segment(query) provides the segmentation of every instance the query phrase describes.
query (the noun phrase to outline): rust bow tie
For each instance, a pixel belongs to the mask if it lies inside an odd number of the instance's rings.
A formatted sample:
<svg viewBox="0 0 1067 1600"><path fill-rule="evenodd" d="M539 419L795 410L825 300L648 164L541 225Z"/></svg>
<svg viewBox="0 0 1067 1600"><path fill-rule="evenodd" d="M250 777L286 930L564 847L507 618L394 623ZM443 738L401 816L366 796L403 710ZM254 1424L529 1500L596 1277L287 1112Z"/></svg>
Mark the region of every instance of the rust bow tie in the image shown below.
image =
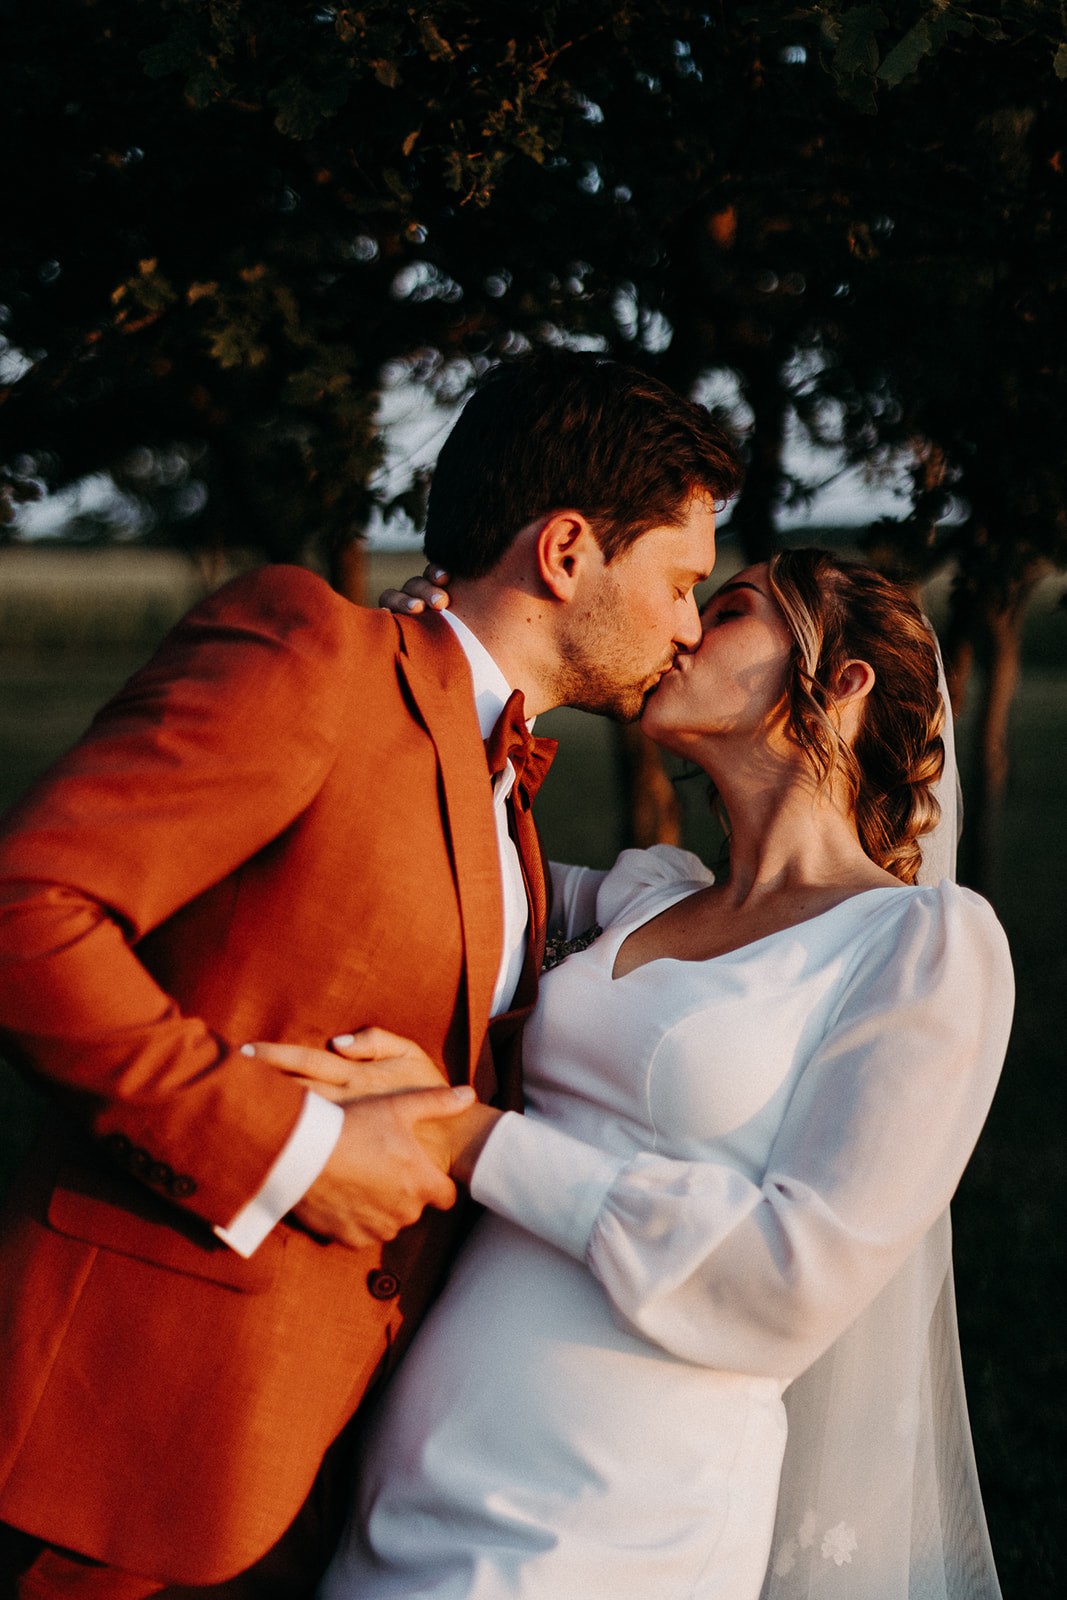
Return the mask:
<svg viewBox="0 0 1067 1600"><path fill-rule="evenodd" d="M557 741L531 736L525 720L523 693L517 690L512 693L485 744L490 775L495 779L510 760L516 774L516 791L524 808L528 808L549 768L557 750Z"/></svg>

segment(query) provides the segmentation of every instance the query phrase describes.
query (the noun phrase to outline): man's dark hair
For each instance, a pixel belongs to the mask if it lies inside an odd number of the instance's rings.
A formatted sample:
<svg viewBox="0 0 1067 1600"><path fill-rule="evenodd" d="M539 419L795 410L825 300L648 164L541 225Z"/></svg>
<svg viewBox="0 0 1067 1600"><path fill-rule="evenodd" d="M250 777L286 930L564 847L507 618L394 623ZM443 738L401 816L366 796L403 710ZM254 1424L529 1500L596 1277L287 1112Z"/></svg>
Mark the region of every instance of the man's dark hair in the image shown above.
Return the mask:
<svg viewBox="0 0 1067 1600"><path fill-rule="evenodd" d="M737 492L741 466L733 444L704 409L642 372L592 354L546 351L492 368L467 403L441 450L431 486L425 538L426 557L459 577L481 577L492 569L520 530L537 517L570 507L590 520L606 559L611 561L651 527L681 523L695 494L721 503Z"/></svg>

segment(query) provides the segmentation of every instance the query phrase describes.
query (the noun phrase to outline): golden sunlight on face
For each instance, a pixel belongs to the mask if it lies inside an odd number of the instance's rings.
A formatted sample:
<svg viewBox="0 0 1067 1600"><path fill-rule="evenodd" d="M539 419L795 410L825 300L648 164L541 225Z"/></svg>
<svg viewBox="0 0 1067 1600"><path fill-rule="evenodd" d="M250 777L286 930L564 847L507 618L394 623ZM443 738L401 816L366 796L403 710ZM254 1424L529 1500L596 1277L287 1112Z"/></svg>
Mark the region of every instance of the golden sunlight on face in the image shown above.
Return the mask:
<svg viewBox="0 0 1067 1600"><path fill-rule="evenodd" d="M706 737L758 737L780 721L793 638L771 592L766 564L749 567L722 586L703 608L701 645L693 652L679 655L672 669L650 698L642 722L643 729L659 743L680 753L692 753Z"/></svg>
<svg viewBox="0 0 1067 1600"><path fill-rule="evenodd" d="M575 607L575 621L566 645L570 674L566 698L569 703L631 721L639 716L648 693L670 669L677 653L694 649L701 639L701 623L693 589L710 574L715 558L715 517L711 504L702 498L693 499L680 525L654 528L638 537L626 551L598 569L581 604Z"/></svg>

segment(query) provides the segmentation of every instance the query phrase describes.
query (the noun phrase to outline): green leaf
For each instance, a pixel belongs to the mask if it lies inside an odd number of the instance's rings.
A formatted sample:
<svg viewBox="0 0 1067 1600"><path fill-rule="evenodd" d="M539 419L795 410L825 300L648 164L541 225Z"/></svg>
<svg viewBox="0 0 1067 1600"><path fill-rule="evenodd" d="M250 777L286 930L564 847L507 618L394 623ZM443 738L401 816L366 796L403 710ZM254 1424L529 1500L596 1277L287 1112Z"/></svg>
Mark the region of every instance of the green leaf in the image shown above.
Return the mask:
<svg viewBox="0 0 1067 1600"><path fill-rule="evenodd" d="M916 71L920 61L931 52L932 44L929 28L924 18L912 27L886 56L878 71L878 77L893 88Z"/></svg>
<svg viewBox="0 0 1067 1600"><path fill-rule="evenodd" d="M514 142L518 150L540 165L544 163L547 152L546 141L535 127L524 127L517 130L514 136Z"/></svg>
<svg viewBox="0 0 1067 1600"><path fill-rule="evenodd" d="M220 53L226 55L233 55L241 34L241 13L240 0L211 0L209 12L217 47Z"/></svg>
<svg viewBox="0 0 1067 1600"><path fill-rule="evenodd" d="M283 135L299 140L306 140L318 129L324 120L335 115L347 98L348 91L347 84L340 79L329 85L312 87L305 81L296 77L289 77L268 95L269 103L278 108L274 124Z"/></svg>
<svg viewBox="0 0 1067 1600"><path fill-rule="evenodd" d="M929 27L932 51L936 51L947 42L950 35L957 34L964 38L970 38L975 32L975 24L969 18L959 16L950 11L941 11L926 19Z"/></svg>
<svg viewBox="0 0 1067 1600"><path fill-rule="evenodd" d="M406 203L411 201L411 194L401 175L394 168L384 168L381 175L387 186L398 199Z"/></svg>
<svg viewBox="0 0 1067 1600"><path fill-rule="evenodd" d="M395 62L387 59L375 59L370 64L375 77L386 88L397 88L401 80L399 70Z"/></svg>
<svg viewBox="0 0 1067 1600"><path fill-rule="evenodd" d="M161 42L142 51L139 58L145 74L152 79L161 78L177 71L190 71L196 64L198 57L198 40L195 30L186 19L179 19Z"/></svg>
<svg viewBox="0 0 1067 1600"><path fill-rule="evenodd" d="M845 76L837 76L837 87L840 98L853 109L867 115L874 115L877 111L877 102L874 90L874 80L870 74Z"/></svg>
<svg viewBox="0 0 1067 1600"><path fill-rule="evenodd" d="M424 15L419 17L417 25L421 44L430 60L452 61L456 53L448 42L440 33L431 19Z"/></svg>
<svg viewBox="0 0 1067 1600"><path fill-rule="evenodd" d="M268 358L268 351L256 338L252 329L234 322L209 330L208 341L210 354L217 364L225 370L243 367L258 367L264 365Z"/></svg>
<svg viewBox="0 0 1067 1600"><path fill-rule="evenodd" d="M883 10L878 5L860 5L852 8L842 15L839 38L834 57L835 71L842 76L875 72L878 66L879 50L876 33L888 25L888 20Z"/></svg>
<svg viewBox="0 0 1067 1600"><path fill-rule="evenodd" d="M196 107L204 108L233 91L234 85L231 80L225 77L215 64L204 62L196 71L190 74L186 84L186 92L189 98Z"/></svg>

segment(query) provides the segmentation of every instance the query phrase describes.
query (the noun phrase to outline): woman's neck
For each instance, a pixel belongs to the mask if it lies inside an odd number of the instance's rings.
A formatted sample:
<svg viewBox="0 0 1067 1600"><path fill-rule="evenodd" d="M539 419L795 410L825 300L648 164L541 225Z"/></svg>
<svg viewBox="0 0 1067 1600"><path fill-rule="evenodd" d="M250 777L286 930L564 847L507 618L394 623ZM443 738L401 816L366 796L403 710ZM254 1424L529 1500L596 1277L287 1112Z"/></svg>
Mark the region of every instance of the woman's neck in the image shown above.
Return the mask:
<svg viewBox="0 0 1067 1600"><path fill-rule="evenodd" d="M821 887L849 890L896 881L865 854L859 839L854 816L844 797L842 783L833 781L820 785L801 751L775 752L764 747L755 752L726 752L706 766L730 822L730 874L724 887L731 902L739 906L750 900Z"/></svg>

